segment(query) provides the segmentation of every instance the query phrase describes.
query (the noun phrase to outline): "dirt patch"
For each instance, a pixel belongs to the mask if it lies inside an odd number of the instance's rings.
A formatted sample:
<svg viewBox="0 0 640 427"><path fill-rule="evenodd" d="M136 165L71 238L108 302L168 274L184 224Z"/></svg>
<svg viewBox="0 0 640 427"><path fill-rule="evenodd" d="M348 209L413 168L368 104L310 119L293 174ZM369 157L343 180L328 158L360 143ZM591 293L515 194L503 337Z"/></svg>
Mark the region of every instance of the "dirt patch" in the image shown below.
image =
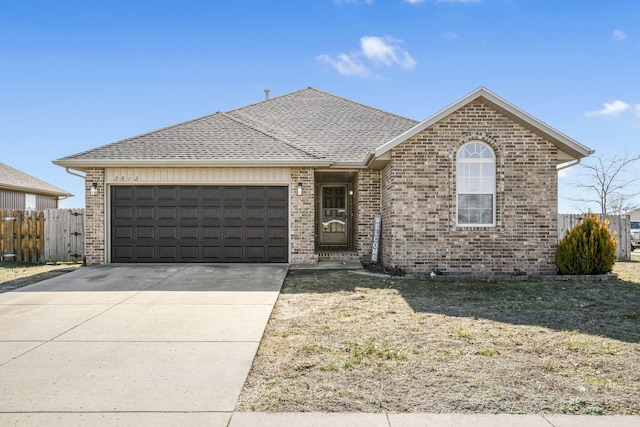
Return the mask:
<svg viewBox="0 0 640 427"><path fill-rule="evenodd" d="M67 263L61 264L34 264L11 262L0 262L0 293L6 292L17 289L21 287L36 283L43 280L61 275L73 270L80 265Z"/></svg>
<svg viewBox="0 0 640 427"><path fill-rule="evenodd" d="M335 271L290 274L274 309L249 377L241 394L237 411L329 411L464 413L523 413L640 414L640 281L594 282L461 282L455 283L375 277ZM640 270L640 263L628 263L632 271Z"/></svg>

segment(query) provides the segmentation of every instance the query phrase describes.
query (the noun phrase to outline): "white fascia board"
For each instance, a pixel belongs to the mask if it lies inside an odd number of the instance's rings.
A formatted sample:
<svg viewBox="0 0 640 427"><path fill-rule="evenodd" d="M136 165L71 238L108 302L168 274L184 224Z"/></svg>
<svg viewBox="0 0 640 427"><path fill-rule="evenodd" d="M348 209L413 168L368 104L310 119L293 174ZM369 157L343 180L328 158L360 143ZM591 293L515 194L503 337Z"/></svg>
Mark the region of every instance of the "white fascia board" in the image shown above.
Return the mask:
<svg viewBox="0 0 640 427"><path fill-rule="evenodd" d="M494 104L501 109L532 127L547 135L564 151L572 151L576 154L575 158L579 158L586 157L594 153L594 151L551 127L491 92L487 89L483 87L479 88L457 101L441 110L402 134L394 138L376 149L375 152L376 157L380 157L403 142L436 123L471 102L481 97Z"/></svg>
<svg viewBox="0 0 640 427"><path fill-rule="evenodd" d="M228 167L328 167L333 165L333 162L325 160L286 161L280 160L254 160L250 161L244 160L193 160L189 161L183 160L57 160L52 163L64 167L70 167L79 170L90 168L125 167Z"/></svg>

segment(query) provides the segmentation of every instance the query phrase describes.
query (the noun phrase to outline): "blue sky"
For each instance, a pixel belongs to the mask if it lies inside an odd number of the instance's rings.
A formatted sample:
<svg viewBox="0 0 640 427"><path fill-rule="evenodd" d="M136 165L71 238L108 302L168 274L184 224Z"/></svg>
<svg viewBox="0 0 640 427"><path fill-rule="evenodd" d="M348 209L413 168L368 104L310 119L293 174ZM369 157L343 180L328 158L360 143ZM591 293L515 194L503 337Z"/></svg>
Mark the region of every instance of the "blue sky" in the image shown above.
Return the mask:
<svg viewBox="0 0 640 427"><path fill-rule="evenodd" d="M310 86L417 120L424 119L482 85L541 120L606 157L628 152L640 154L640 1L634 0L367 0L294 0L175 1L155 0L98 1L0 0L0 161L76 194L62 203L64 207L84 206L83 181L52 164L52 160L196 117L262 100L267 87L273 97ZM571 184L581 179L581 168L571 168L560 177L560 212L577 212L585 207L567 199L578 192Z"/></svg>

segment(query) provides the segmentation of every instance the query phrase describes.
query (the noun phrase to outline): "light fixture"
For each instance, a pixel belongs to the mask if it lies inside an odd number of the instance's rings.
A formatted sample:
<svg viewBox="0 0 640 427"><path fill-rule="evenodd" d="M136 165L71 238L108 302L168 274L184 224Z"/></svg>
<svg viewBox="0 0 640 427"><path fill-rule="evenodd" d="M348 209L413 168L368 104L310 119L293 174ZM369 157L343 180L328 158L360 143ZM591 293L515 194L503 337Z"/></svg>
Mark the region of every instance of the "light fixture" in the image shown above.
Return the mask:
<svg viewBox="0 0 640 427"><path fill-rule="evenodd" d="M97 195L98 185L98 184L94 182L94 183L91 184L90 189L90 195L93 196Z"/></svg>
<svg viewBox="0 0 640 427"><path fill-rule="evenodd" d="M297 192L298 196L301 196L302 194L303 185L300 181L297 185Z"/></svg>
<svg viewBox="0 0 640 427"><path fill-rule="evenodd" d="M350 189L349 191L349 195L352 196L353 196L354 192L353 189Z"/></svg>

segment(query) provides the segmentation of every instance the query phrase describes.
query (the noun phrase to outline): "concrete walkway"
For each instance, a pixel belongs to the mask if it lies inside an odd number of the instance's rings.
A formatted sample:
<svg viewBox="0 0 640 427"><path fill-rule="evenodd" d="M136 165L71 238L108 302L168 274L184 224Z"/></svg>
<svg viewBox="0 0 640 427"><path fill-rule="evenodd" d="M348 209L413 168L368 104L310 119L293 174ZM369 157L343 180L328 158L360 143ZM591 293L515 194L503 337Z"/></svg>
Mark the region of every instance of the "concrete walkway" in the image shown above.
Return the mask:
<svg viewBox="0 0 640 427"><path fill-rule="evenodd" d="M86 268L12 292L0 294L0 425L74 426L218 426L222 427L267 426L344 426L511 427L625 427L640 426L640 417L620 417L537 415L388 414L384 413L250 413L233 412L286 273L287 265L112 265Z"/></svg>

